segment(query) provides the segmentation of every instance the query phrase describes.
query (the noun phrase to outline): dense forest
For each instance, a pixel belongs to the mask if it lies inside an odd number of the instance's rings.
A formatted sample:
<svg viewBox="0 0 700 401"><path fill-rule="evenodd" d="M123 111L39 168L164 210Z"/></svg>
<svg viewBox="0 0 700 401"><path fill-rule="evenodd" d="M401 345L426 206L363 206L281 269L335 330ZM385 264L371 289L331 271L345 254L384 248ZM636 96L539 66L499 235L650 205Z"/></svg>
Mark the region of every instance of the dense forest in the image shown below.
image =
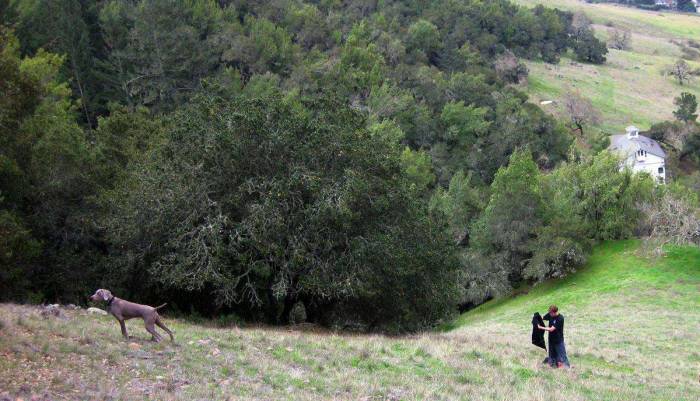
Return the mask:
<svg viewBox="0 0 700 401"><path fill-rule="evenodd" d="M83 302L95 288L104 287L125 298L148 303L166 300L179 311L214 316L233 314L247 320L274 323L310 321L349 329L407 331L428 327L457 311L510 291L519 284L565 275L582 264L595 241L630 237L646 229L645 208L668 195L694 206L698 203L693 189L680 186L657 187L650 178L619 169L619 161L607 152L579 151L569 128L534 105L514 86L528 75L522 58L557 63L564 53L585 63L605 63L606 46L593 35L590 23L567 12L543 7L523 8L506 0L360 1L320 0L0 0L0 300Z"/></svg>

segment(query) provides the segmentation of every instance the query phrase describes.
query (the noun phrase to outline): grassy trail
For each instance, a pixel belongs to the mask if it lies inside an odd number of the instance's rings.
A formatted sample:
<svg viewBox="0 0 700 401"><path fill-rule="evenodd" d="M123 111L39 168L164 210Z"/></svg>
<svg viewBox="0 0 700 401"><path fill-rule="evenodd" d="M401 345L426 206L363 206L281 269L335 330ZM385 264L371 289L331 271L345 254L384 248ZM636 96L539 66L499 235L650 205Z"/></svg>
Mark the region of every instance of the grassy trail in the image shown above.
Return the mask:
<svg viewBox="0 0 700 401"><path fill-rule="evenodd" d="M268 328L214 328L166 318L166 323L174 329L177 342L149 343L140 321L127 322L132 335L139 337L130 344L121 339L117 323L110 317L89 315L82 311L63 310L61 317L42 317L37 307L0 304L0 398L43 396L52 400L112 399L117 400L191 400L196 399L321 400L552 400L551 388L555 387L561 400L700 400L698 381L700 353L700 251L696 248L673 248L664 259L648 260L636 256L637 242L614 242L597 247L585 269L564 280L545 283L518 297L491 302L458 318L446 331L396 338ZM566 339L573 370L553 370L540 364L544 353L530 345L530 317L535 310L543 311L550 303L558 303L567 319Z"/></svg>

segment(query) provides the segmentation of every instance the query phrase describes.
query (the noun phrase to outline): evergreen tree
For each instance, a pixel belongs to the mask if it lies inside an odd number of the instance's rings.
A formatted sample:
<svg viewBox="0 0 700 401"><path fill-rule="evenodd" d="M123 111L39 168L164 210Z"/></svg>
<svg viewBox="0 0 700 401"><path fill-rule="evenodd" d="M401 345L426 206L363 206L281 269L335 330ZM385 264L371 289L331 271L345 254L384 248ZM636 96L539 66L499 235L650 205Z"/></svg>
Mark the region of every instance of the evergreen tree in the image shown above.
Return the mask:
<svg viewBox="0 0 700 401"><path fill-rule="evenodd" d="M676 118L681 121L688 122L695 122L698 116L696 113L698 107L696 96L688 92L683 92L680 96L674 99L674 103L678 108L673 113Z"/></svg>
<svg viewBox="0 0 700 401"><path fill-rule="evenodd" d="M543 221L544 205L540 188L540 174L529 149L518 149L511 155L508 165L499 169L491 186L491 194L488 204L472 229L472 242L474 251L480 256L481 262L474 265L483 265L478 269L471 272L471 279L483 292L486 287L488 296L495 296L519 281L522 277L522 269L526 260L531 256L531 243Z"/></svg>

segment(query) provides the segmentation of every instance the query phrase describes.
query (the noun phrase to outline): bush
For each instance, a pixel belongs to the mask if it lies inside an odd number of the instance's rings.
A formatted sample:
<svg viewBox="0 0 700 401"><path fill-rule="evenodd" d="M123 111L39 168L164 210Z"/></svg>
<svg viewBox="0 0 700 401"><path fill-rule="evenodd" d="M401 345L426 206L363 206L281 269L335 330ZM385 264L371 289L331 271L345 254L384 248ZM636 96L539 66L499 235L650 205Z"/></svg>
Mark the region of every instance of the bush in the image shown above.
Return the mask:
<svg viewBox="0 0 700 401"><path fill-rule="evenodd" d="M664 142L666 138L668 133L675 128L675 123L671 121L663 121L665 122L657 123L653 124L648 131L644 132L645 135L655 140L660 142Z"/></svg>
<svg viewBox="0 0 700 401"><path fill-rule="evenodd" d="M577 59L582 62L587 62L595 64L603 64L606 60L605 56L608 52L606 45L596 38L592 32L586 33L574 42L573 49Z"/></svg>
<svg viewBox="0 0 700 401"><path fill-rule="evenodd" d="M289 314L289 324L298 324L306 322L307 318L306 309L303 302L296 302L292 308Z"/></svg>
<svg viewBox="0 0 700 401"><path fill-rule="evenodd" d="M643 203L642 208L644 215L644 219L641 223L643 232L648 235L646 242L647 247L654 253L662 253L663 246L670 243L675 245L700 244L700 206L697 193L680 185L673 184L665 187L658 188L656 197Z"/></svg>
<svg viewBox="0 0 700 401"><path fill-rule="evenodd" d="M631 35L630 30L625 30L613 29L609 31L609 47L614 49L621 50L628 50L630 45Z"/></svg>
<svg viewBox="0 0 700 401"><path fill-rule="evenodd" d="M682 158L686 158L698 162L700 161L700 126L696 122L691 124L686 124L682 130L683 134L682 149L680 156Z"/></svg>
<svg viewBox="0 0 700 401"><path fill-rule="evenodd" d="M494 62L494 68L499 77L505 82L517 84L523 82L527 77L529 72L527 66L519 61L515 55L511 51L507 51L498 56Z"/></svg>
<svg viewBox="0 0 700 401"><path fill-rule="evenodd" d="M8 211L0 210L0 301L5 301L24 298L27 290L31 288L29 280L31 274L32 262L39 256L41 249L40 242L35 239L19 217Z"/></svg>
<svg viewBox="0 0 700 401"><path fill-rule="evenodd" d="M214 322L215 322L216 326L224 328L237 326L241 326L243 324L243 320L235 313L226 314L220 315L216 318Z"/></svg>

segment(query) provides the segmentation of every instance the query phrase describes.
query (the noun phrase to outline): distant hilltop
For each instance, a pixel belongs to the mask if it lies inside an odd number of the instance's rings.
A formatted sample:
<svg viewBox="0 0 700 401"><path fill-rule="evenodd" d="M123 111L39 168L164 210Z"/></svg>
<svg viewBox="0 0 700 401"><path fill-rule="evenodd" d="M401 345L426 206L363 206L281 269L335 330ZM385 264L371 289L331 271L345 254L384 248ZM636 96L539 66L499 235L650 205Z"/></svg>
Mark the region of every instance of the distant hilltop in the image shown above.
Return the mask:
<svg viewBox="0 0 700 401"><path fill-rule="evenodd" d="M699 0L585 0L589 3L616 3L635 6L639 8L651 10L673 10L683 12L697 12Z"/></svg>

